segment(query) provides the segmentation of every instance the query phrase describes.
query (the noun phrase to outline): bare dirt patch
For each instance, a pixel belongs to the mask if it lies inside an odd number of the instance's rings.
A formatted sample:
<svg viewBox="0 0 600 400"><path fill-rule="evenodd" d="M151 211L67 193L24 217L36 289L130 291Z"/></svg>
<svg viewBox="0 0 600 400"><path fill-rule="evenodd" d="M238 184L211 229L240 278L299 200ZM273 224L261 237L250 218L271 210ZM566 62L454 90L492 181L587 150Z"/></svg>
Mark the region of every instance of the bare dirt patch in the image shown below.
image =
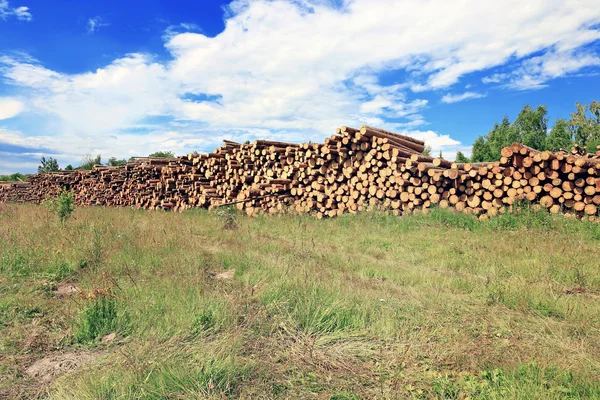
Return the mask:
<svg viewBox="0 0 600 400"><path fill-rule="evenodd" d="M233 270L227 270L219 273L214 276L214 279L219 280L229 280L234 278L235 273L235 269L231 269Z"/></svg>
<svg viewBox="0 0 600 400"><path fill-rule="evenodd" d="M83 366L92 363L102 355L98 353L82 352L78 352L76 353L66 353L51 355L37 361L25 370L25 375L30 378L46 384L52 381L56 378L67 373L75 370Z"/></svg>
<svg viewBox="0 0 600 400"><path fill-rule="evenodd" d="M102 342L104 343L108 343L112 341L116 338L116 333L114 332L107 335L106 335L102 338Z"/></svg>
<svg viewBox="0 0 600 400"><path fill-rule="evenodd" d="M79 292L80 290L76 285L69 283L60 283L62 284L58 284L56 288L55 293L58 297L68 297Z"/></svg>

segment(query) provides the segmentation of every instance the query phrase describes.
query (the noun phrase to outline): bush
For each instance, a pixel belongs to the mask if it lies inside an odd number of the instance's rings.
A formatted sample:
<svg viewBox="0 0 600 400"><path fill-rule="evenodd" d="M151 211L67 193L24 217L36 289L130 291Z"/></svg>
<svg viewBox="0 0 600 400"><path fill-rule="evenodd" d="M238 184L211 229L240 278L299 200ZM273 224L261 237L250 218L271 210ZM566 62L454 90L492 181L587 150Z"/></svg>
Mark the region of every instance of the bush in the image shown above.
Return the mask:
<svg viewBox="0 0 600 400"><path fill-rule="evenodd" d="M74 193L65 189L62 189L55 198L48 198L43 202L48 208L51 213L57 215L62 225L71 217L73 212L75 208Z"/></svg>
<svg viewBox="0 0 600 400"><path fill-rule="evenodd" d="M218 219L222 222L222 226L224 230L235 230L239 227L239 223L237 217L237 212L233 207L229 206L227 207L222 207L216 210L215 213Z"/></svg>

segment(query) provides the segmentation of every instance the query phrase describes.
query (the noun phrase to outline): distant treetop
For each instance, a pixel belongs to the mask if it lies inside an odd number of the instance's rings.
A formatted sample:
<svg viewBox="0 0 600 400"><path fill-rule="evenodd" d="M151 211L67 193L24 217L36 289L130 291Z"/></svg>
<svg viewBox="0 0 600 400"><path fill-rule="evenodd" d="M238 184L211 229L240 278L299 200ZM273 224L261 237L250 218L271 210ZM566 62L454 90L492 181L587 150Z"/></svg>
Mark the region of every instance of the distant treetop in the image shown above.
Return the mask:
<svg viewBox="0 0 600 400"><path fill-rule="evenodd" d="M56 172L60 170L60 168L57 160L51 157L50 156L47 160L43 155L40 160L40 164L38 167L37 172L39 173Z"/></svg>
<svg viewBox="0 0 600 400"><path fill-rule="evenodd" d="M82 158L81 163L81 165L76 169L85 170L90 170L92 169L94 165L102 165L101 159L101 155L99 154L95 157L94 158L91 154L87 154Z"/></svg>
<svg viewBox="0 0 600 400"><path fill-rule="evenodd" d="M170 151L159 151L149 155L149 157L166 158L174 158L175 156L174 152Z"/></svg>
<svg viewBox="0 0 600 400"><path fill-rule="evenodd" d="M118 159L115 157L110 157L108 160L107 165L110 166L124 166L128 161L125 159Z"/></svg>

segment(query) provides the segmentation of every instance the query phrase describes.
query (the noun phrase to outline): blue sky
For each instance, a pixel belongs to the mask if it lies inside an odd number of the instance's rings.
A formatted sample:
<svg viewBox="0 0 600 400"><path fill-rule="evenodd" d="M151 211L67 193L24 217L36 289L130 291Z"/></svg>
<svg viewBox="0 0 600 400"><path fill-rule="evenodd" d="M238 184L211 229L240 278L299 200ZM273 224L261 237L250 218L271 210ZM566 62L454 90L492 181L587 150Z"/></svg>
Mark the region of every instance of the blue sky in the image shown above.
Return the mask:
<svg viewBox="0 0 600 400"><path fill-rule="evenodd" d="M162 1L156 0L116 2L0 0L0 173L34 171L42 155L56 157L61 165L77 165L85 154L122 158L167 149L179 154L195 151L211 151L224 138L242 141L265 137L291 141L322 140L341 125L371 124L424 139L435 149L451 159L458 150L469 153L471 142L507 115L513 120L524 105L548 105L550 121L573 112L576 101L584 103L600 99L600 10L595 0L550 1L546 0L515 1L443 0L310 0Z"/></svg>

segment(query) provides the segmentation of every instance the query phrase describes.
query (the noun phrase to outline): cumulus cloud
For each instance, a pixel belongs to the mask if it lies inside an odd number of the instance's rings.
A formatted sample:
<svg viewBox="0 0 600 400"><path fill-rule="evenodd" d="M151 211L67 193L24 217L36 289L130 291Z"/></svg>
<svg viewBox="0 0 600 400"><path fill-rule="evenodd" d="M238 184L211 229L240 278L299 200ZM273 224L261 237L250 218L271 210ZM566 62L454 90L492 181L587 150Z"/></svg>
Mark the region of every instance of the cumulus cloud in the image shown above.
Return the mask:
<svg viewBox="0 0 600 400"><path fill-rule="evenodd" d="M470 156L471 150L471 146L465 146L458 141L452 138L448 135L442 135L430 130L425 131L405 130L400 132L403 134L411 136L424 141L432 147L432 156L437 156L441 151L444 158L450 160L454 160L458 151L462 152L468 156Z"/></svg>
<svg viewBox="0 0 600 400"><path fill-rule="evenodd" d="M441 101L444 103L454 103L464 101L464 100L480 98L486 97L486 95L484 94L473 92L465 92L461 94L447 94L442 97Z"/></svg>
<svg viewBox="0 0 600 400"><path fill-rule="evenodd" d="M23 103L17 100L10 98L4 98L0 97L0 120L11 118L19 114L23 111L24 107Z"/></svg>
<svg viewBox="0 0 600 400"><path fill-rule="evenodd" d="M87 26L87 30L88 34L92 34L97 31L102 27L105 27L110 25L102 20L102 18L98 16L91 18L88 19Z"/></svg>
<svg viewBox="0 0 600 400"><path fill-rule="evenodd" d="M486 83L505 81L516 87L540 87L548 81L597 64L597 56L588 45L599 39L600 10L594 0L567 2L530 1L526 8L517 0L489 2L462 0L461 6L443 0L390 2L386 0L298 0L294 1L236 0L227 8L224 31L210 38L191 26L172 27L164 34L165 46L170 55L166 61L147 54L129 54L87 73L65 74L44 67L42 60L0 57L0 73L8 83L18 88L19 97L27 100L28 110L52 116L60 122L60 136L51 143L65 155L101 151L108 155L125 156L129 143L137 155L146 150L141 144L147 141L179 151L196 145L200 151L213 144L216 137L244 138L259 133L286 140L319 140L339 126L366 123L423 135L435 149L458 149L461 145L444 132L416 131L425 121L421 112L428 106L422 92L449 88L468 74L510 64L513 69L507 77L492 76ZM443 96L449 102L482 96L473 92ZM134 134L129 131L157 115L168 122L153 123ZM383 84L379 77L382 72L398 74L402 81Z"/></svg>
<svg viewBox="0 0 600 400"><path fill-rule="evenodd" d="M9 17L13 16L19 20L24 21L32 21L32 16L30 12L28 7L21 6L14 8L11 7L7 0L0 0L0 20L5 20Z"/></svg>

